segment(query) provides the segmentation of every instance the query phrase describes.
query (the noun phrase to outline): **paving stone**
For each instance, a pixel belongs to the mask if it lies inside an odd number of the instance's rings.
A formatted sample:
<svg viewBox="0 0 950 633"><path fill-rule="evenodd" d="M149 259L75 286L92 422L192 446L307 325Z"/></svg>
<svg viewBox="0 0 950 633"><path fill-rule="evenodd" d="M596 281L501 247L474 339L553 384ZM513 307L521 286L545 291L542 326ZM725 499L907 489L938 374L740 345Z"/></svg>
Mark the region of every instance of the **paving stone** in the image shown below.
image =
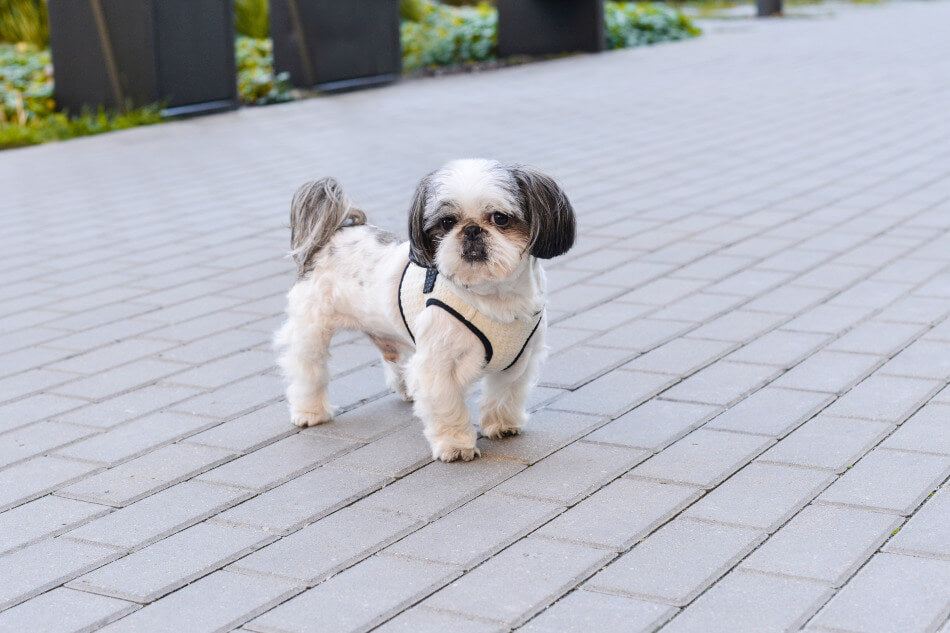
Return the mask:
<svg viewBox="0 0 950 633"><path fill-rule="evenodd" d="M651 318L662 320L684 321L696 323L704 322L724 313L731 308L744 300L740 297L730 295L714 294L699 292L685 297L674 302L651 314ZM685 269L681 269L678 274L686 276Z"/></svg>
<svg viewBox="0 0 950 633"><path fill-rule="evenodd" d="M452 567L378 556L373 556L272 610L244 627L252 631L264 633L290 632L297 633L331 631L342 633L368 630L381 623L456 576L457 572Z"/></svg>
<svg viewBox="0 0 950 633"><path fill-rule="evenodd" d="M333 513L249 555L231 566L232 570L262 573L298 581L302 584L314 585L367 557L420 526L420 522L410 517L364 509L355 504Z"/></svg>
<svg viewBox="0 0 950 633"><path fill-rule="evenodd" d="M614 327L606 333L591 339L587 343L591 345L613 349L625 349L631 352L644 352L655 348L692 328L694 324L690 321L646 318L639 318L624 324Z"/></svg>
<svg viewBox="0 0 950 633"><path fill-rule="evenodd" d="M55 538L42 541L0 556L0 577L4 578L4 582L0 585L0 610L8 608L55 587L85 572L119 556L119 552L113 548Z"/></svg>
<svg viewBox="0 0 950 633"><path fill-rule="evenodd" d="M715 319L690 332L691 337L738 343L748 342L779 325L788 318L784 315L778 315L765 312L755 312L740 309L730 312Z"/></svg>
<svg viewBox="0 0 950 633"><path fill-rule="evenodd" d="M881 362L881 358L877 356L842 352L819 351L774 381L775 386L832 393L842 393L871 373Z"/></svg>
<svg viewBox="0 0 950 633"><path fill-rule="evenodd" d="M516 626L534 615L545 606L575 586L611 557L613 553L580 545L526 537L474 570L449 585L422 603L428 607L503 622L510 626ZM486 609L485 596L492 596L492 606Z"/></svg>
<svg viewBox="0 0 950 633"><path fill-rule="evenodd" d="M372 472L394 478L400 477L427 464L432 461L432 451L424 436L421 423L414 423L344 454L328 463L330 466Z"/></svg>
<svg viewBox="0 0 950 633"><path fill-rule="evenodd" d="M796 331L832 334L837 334L846 330L866 317L871 310L865 307L838 306L823 304L813 308L784 325L785 329Z"/></svg>
<svg viewBox="0 0 950 633"><path fill-rule="evenodd" d="M630 321L649 309L649 306L610 302L595 307L576 315L558 322L558 325L564 328L575 328L587 330L600 331L610 330ZM549 329L545 336L546 341L553 338L552 333Z"/></svg>
<svg viewBox="0 0 950 633"><path fill-rule="evenodd" d="M77 578L67 585L75 589L119 598L145 604L151 602L228 563L261 546L273 538L247 529L210 523L200 523Z"/></svg>
<svg viewBox="0 0 950 633"><path fill-rule="evenodd" d="M496 492L545 500L570 506L628 470L649 455L646 451L626 447L577 442L566 447L529 467L495 488Z"/></svg>
<svg viewBox="0 0 950 633"><path fill-rule="evenodd" d="M197 389L181 386L149 385L121 395L56 416L57 420L83 425L110 428L143 415L156 411L195 394Z"/></svg>
<svg viewBox="0 0 950 633"><path fill-rule="evenodd" d="M946 588L950 583L950 561L918 558L886 553L875 555L827 604L810 623L810 630L845 630L866 633L897 631L908 633L931 631L939 626L947 616Z"/></svg>
<svg viewBox="0 0 950 633"><path fill-rule="evenodd" d="M541 371L540 384L546 386L574 389L603 373L623 363L632 355L632 351L620 349L608 349L586 345L576 345L560 353L552 356L546 361Z"/></svg>
<svg viewBox="0 0 950 633"><path fill-rule="evenodd" d="M310 470L355 446L353 443L343 440L317 436L306 433L297 433L204 473L200 478L203 481L264 491Z"/></svg>
<svg viewBox="0 0 950 633"><path fill-rule="evenodd" d="M24 461L0 471L0 512L45 495L55 488L80 478L98 469L97 465L68 461L47 456L40 456Z"/></svg>
<svg viewBox="0 0 950 633"><path fill-rule="evenodd" d="M683 377L688 375L700 368L717 359L735 346L729 342L697 339L693 338L677 338L654 349L626 364L622 368L648 372L666 373ZM695 331L689 335L695 335Z"/></svg>
<svg viewBox="0 0 950 633"><path fill-rule="evenodd" d="M826 394L798 391L767 386L728 409L708 423L705 428L737 431L777 437L781 437L813 416L831 401L832 397Z"/></svg>
<svg viewBox="0 0 950 633"><path fill-rule="evenodd" d="M345 412L336 417L333 422L312 427L309 431L316 434L366 442L370 442L416 422L412 412L412 406L394 395L390 395ZM289 421L289 414L285 412L285 422Z"/></svg>
<svg viewBox="0 0 950 633"><path fill-rule="evenodd" d="M911 344L881 368L881 373L936 379L943 381L950 379L950 342L943 342L928 340L921 340Z"/></svg>
<svg viewBox="0 0 950 633"><path fill-rule="evenodd" d="M611 417L616 417L653 396L675 382L675 378L665 375L634 371L619 370L609 373L558 399L556 408Z"/></svg>
<svg viewBox="0 0 950 633"><path fill-rule="evenodd" d="M642 480L619 479L612 482L541 528L536 534L549 538L596 545L624 551L672 517L699 497L702 491L693 487Z"/></svg>
<svg viewBox="0 0 950 633"><path fill-rule="evenodd" d="M367 507L409 514L415 517L432 520L454 509L524 469L523 465L509 461L483 459L474 468L464 462L443 463L434 462L412 473L366 498Z"/></svg>
<svg viewBox="0 0 950 633"><path fill-rule="evenodd" d="M711 491L685 511L681 516L762 529L771 533L813 498L832 481L832 476L826 472L780 465L753 462L742 469L727 481Z"/></svg>
<svg viewBox="0 0 950 633"><path fill-rule="evenodd" d="M686 605L748 553L764 538L764 534L757 530L689 521L675 520L664 526L591 578L585 586L589 589L647 599L677 606Z"/></svg>
<svg viewBox="0 0 950 633"><path fill-rule="evenodd" d="M663 633L782 633L798 629L830 595L830 590L815 584L786 578L778 578L742 572L735 572L727 575L692 604L687 607L663 629Z"/></svg>
<svg viewBox="0 0 950 633"><path fill-rule="evenodd" d="M142 385L148 384L185 368L180 364L147 358L76 380L71 381L55 388L53 392L62 395L87 398L99 400L128 391Z"/></svg>
<svg viewBox="0 0 950 633"><path fill-rule="evenodd" d="M232 383L209 393L197 396L175 405L174 410L197 415L203 415L225 419L232 417L276 400L283 393L283 385L278 377L267 375L258 375Z"/></svg>
<svg viewBox="0 0 950 633"><path fill-rule="evenodd" d="M950 560L950 532L945 528L950 522L950 489L944 487L931 496L888 543L885 549L889 552L938 557Z"/></svg>
<svg viewBox="0 0 950 633"><path fill-rule="evenodd" d="M767 448L774 441L769 438L700 428L692 432L630 471L632 476L692 485L711 489Z"/></svg>
<svg viewBox="0 0 950 633"><path fill-rule="evenodd" d="M16 463L87 436L97 431L93 429L49 421L41 421L20 428L0 436L0 468Z"/></svg>
<svg viewBox="0 0 950 633"><path fill-rule="evenodd" d="M726 357L727 360L764 365L772 365L784 368L790 368L812 353L824 342L828 340L828 335L778 329L767 333L746 344Z"/></svg>
<svg viewBox="0 0 950 633"><path fill-rule="evenodd" d="M722 361L718 361L700 371L663 393L663 398L722 405L728 405L759 388L777 374L778 370L774 367Z"/></svg>
<svg viewBox="0 0 950 633"><path fill-rule="evenodd" d="M657 452L703 423L712 415L719 410L717 406L656 399L652 399L590 434L586 440L644 448Z"/></svg>
<svg viewBox="0 0 950 633"><path fill-rule="evenodd" d="M415 607L407 610L378 628L374 629L374 633L443 633L448 630L457 633L507 633L508 627L495 623L471 620L458 615L445 613L419 607Z"/></svg>
<svg viewBox="0 0 950 633"><path fill-rule="evenodd" d="M878 448L872 451L859 461L818 498L825 502L875 508L908 516L950 473L950 457L890 450Z"/></svg>
<svg viewBox="0 0 950 633"><path fill-rule="evenodd" d="M881 420L894 424L900 423L942 385L939 381L918 379L882 375L878 372L861 382L831 405L825 412L833 415Z"/></svg>
<svg viewBox="0 0 950 633"><path fill-rule="evenodd" d="M0 432L6 432L26 425L35 422L50 418L89 403L85 400L76 398L69 398L52 394L40 393L0 406Z"/></svg>
<svg viewBox="0 0 950 633"><path fill-rule="evenodd" d="M587 633L591 631L602 633L643 633L656 630L657 626L670 618L677 611L673 607L620 596L578 590L569 594L529 622L519 630L525 633L550 633L554 631L565 633Z"/></svg>
<svg viewBox="0 0 950 633"><path fill-rule="evenodd" d="M288 533L316 520L383 486L391 480L387 477L375 474L354 472L324 467L320 467L253 498L217 516L216 519L234 524L249 526L273 533Z"/></svg>
<svg viewBox="0 0 950 633"><path fill-rule="evenodd" d="M78 524L105 514L111 509L100 505L49 495L24 504L0 514L0 553L21 547L46 537L55 536Z"/></svg>
<svg viewBox="0 0 950 633"><path fill-rule="evenodd" d="M285 580L268 577L250 576L223 571L218 571L195 582L133 613L102 629L104 633L168 630L227 631L252 618L300 591L299 587Z"/></svg>
<svg viewBox="0 0 950 633"><path fill-rule="evenodd" d="M901 522L900 517L861 509L818 505L809 505L771 537L741 564L740 568L820 581L836 587L844 583L875 551Z"/></svg>
<svg viewBox="0 0 950 633"><path fill-rule="evenodd" d="M78 499L120 507L128 505L162 489L191 477L231 458L233 454L227 451L210 447L173 444L158 449L133 460L101 472L59 489L58 494Z"/></svg>
<svg viewBox="0 0 950 633"><path fill-rule="evenodd" d="M105 544L129 550L150 544L202 520L248 497L250 492L195 482L183 482L67 532L65 536L91 542Z"/></svg>
<svg viewBox="0 0 950 633"><path fill-rule="evenodd" d="M518 436L497 440L479 439L479 447L484 457L502 457L519 461L528 464L532 464L569 444L605 423L606 418L550 409L542 409L533 413L526 427ZM416 429L418 434L422 430Z"/></svg>
<svg viewBox="0 0 950 633"><path fill-rule="evenodd" d="M26 631L33 633L83 633L95 630L139 608L136 604L116 599L63 588L57 588L18 605L0 614L0 633L20 633Z"/></svg>
<svg viewBox="0 0 950 633"><path fill-rule="evenodd" d="M110 465L139 456L151 450L175 441L218 422L212 419L173 413L154 413L120 426L114 427L106 432L72 444L56 451L56 455L97 462Z"/></svg>
<svg viewBox="0 0 950 633"><path fill-rule="evenodd" d="M563 511L561 506L547 502L490 494L481 496L426 526L387 548L386 553L429 561L446 563L469 569L521 538Z"/></svg>
<svg viewBox="0 0 950 633"><path fill-rule="evenodd" d="M882 443L882 447L887 448L918 451L950 455L950 433L947 432L950 427L950 406L938 403L926 405L905 422L890 436Z"/></svg>
<svg viewBox="0 0 950 633"><path fill-rule="evenodd" d="M791 464L811 468L824 468L841 474L880 441L893 427L884 422L834 417L822 413L804 424L767 451L762 456L762 461Z"/></svg>
<svg viewBox="0 0 950 633"><path fill-rule="evenodd" d="M896 351L918 336L924 329L919 325L877 321L873 319L858 325L839 338L832 342L826 348L830 350L882 355L889 355Z"/></svg>
<svg viewBox="0 0 950 633"><path fill-rule="evenodd" d="M265 445L298 432L297 428L290 423L286 403L278 402L217 425L205 431L189 437L188 443L207 445L230 450L234 452L249 453Z"/></svg>

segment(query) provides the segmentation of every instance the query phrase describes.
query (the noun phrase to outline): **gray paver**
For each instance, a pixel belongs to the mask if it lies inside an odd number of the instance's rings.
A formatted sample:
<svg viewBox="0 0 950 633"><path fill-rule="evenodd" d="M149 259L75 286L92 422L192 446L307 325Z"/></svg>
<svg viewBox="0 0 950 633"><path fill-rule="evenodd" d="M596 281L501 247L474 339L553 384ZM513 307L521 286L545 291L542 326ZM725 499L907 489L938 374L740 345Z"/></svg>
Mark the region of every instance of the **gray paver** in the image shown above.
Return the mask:
<svg viewBox="0 0 950 633"><path fill-rule="evenodd" d="M351 442L339 439L316 436L302 431L203 473L199 479L209 482L247 488L258 491L262 491L282 483L314 468L354 446Z"/></svg>
<svg viewBox="0 0 950 633"><path fill-rule="evenodd" d="M0 444L0 468L13 464L71 442L96 432L92 429L50 421L40 421L13 431L3 435Z"/></svg>
<svg viewBox="0 0 950 633"><path fill-rule="evenodd" d="M836 417L820 414L803 425L781 440L761 456L763 461L794 464L806 467L829 469L839 473L843 472L881 440L893 427L883 422Z"/></svg>
<svg viewBox="0 0 950 633"><path fill-rule="evenodd" d="M809 624L815 630L839 630L843 628L861 633L879 633L890 632L915 633L935 630L947 616L946 588L950 583L950 561L918 558L893 554L883 553L877 555L836 595L827 604Z"/></svg>
<svg viewBox="0 0 950 633"><path fill-rule="evenodd" d="M662 633L782 633L796 630L827 598L831 592L826 588L811 583L785 578L778 578L739 572L729 574L661 629Z"/></svg>
<svg viewBox="0 0 950 633"><path fill-rule="evenodd" d="M672 376L635 371L613 371L558 399L554 406L558 408L585 413L615 417L643 402L672 384L675 380Z"/></svg>
<svg viewBox="0 0 950 633"><path fill-rule="evenodd" d="M146 545L200 521L248 497L249 492L234 489L195 482L184 482L106 515L65 533L68 537L130 549Z"/></svg>
<svg viewBox="0 0 950 633"><path fill-rule="evenodd" d="M57 490L60 495L120 507L125 506L173 484L184 480L232 457L230 452L210 447L172 444Z"/></svg>
<svg viewBox="0 0 950 633"><path fill-rule="evenodd" d="M882 443L882 447L935 453L950 455L950 406L942 404L930 404L916 413Z"/></svg>
<svg viewBox="0 0 950 633"><path fill-rule="evenodd" d="M244 453L251 452L264 445L298 432L298 428L289 423L289 414L285 403L275 403L215 426L188 438L188 442L216 447Z"/></svg>
<svg viewBox="0 0 950 633"><path fill-rule="evenodd" d="M773 464L752 462L685 511L682 516L758 528L771 532L806 504L832 481L832 476L826 472Z"/></svg>
<svg viewBox="0 0 950 633"><path fill-rule="evenodd" d="M313 585L385 547L390 543L420 526L420 521L405 516L364 509L355 504L325 517L302 529L245 557L233 565L232 569L256 572L278 576L298 581L302 584Z"/></svg>
<svg viewBox="0 0 950 633"><path fill-rule="evenodd" d="M792 367L807 356L828 339L827 335L802 332L788 331L780 329L765 334L748 343L736 351L728 355L726 359L734 361L778 366L785 368Z"/></svg>
<svg viewBox="0 0 950 633"><path fill-rule="evenodd" d="M770 366L718 361L664 392L664 398L722 405L728 405L757 389L778 373L777 369Z"/></svg>
<svg viewBox="0 0 950 633"><path fill-rule="evenodd" d="M44 495L57 487L68 483L99 469L97 465L69 461L47 456L40 456L25 461L0 471L0 512Z"/></svg>
<svg viewBox="0 0 950 633"><path fill-rule="evenodd" d="M422 604L429 607L499 621L514 626L531 617L543 607L576 585L611 557L613 553L580 545L550 541L545 539L528 538L520 541L427 599ZM486 597L490 597L490 607L486 608Z"/></svg>
<svg viewBox="0 0 950 633"><path fill-rule="evenodd" d="M743 557L765 537L759 530L675 519L647 538L590 579L586 586L595 590L643 598L679 606L687 604Z"/></svg>
<svg viewBox="0 0 950 633"><path fill-rule="evenodd" d="M48 495L17 507L0 514L0 552L8 551L36 541L48 536L55 536L78 524L108 513L110 508L95 504Z"/></svg>
<svg viewBox="0 0 950 633"><path fill-rule="evenodd" d="M950 559L950 532L946 529L950 521L950 488L945 487L937 491L931 498L927 500L918 512L914 514L894 537L887 543L886 550L897 553L932 556Z"/></svg>
<svg viewBox="0 0 950 633"><path fill-rule="evenodd" d="M330 513L360 497L378 489L391 480L387 477L368 473L361 473L321 467L251 499L217 516L216 520L253 527L270 532L287 533Z"/></svg>
<svg viewBox="0 0 950 633"><path fill-rule="evenodd" d="M739 431L778 437L783 436L823 408L832 398L826 394L781 389L769 386L756 392L710 421L705 428Z"/></svg>
<svg viewBox="0 0 950 633"><path fill-rule="evenodd" d="M609 484L540 529L537 534L550 538L593 544L623 551L670 518L698 497L702 491L693 487L643 480L619 479Z"/></svg>
<svg viewBox="0 0 950 633"><path fill-rule="evenodd" d="M489 457L494 456L517 460L527 464L532 464L569 444L579 438L586 435L592 430L604 424L606 418L549 409L542 409L533 413L525 429L518 436L496 440L481 439L479 443L483 456Z"/></svg>
<svg viewBox="0 0 950 633"><path fill-rule="evenodd" d="M481 496L404 538L387 549L387 553L430 561L452 564L468 569L526 535L561 512L564 508L553 503L492 494Z"/></svg>
<svg viewBox="0 0 950 633"><path fill-rule="evenodd" d="M602 633L643 633L653 631L657 625L667 620L677 610L673 607L626 597L579 590L572 592L520 629L525 633L587 633L591 631Z"/></svg>
<svg viewBox="0 0 950 633"><path fill-rule="evenodd" d="M360 441L369 442L401 428L415 423L410 404L404 402L395 395L390 395L341 414L330 423L313 427L309 430L316 434ZM285 413L284 422L289 421L289 414Z"/></svg>
<svg viewBox="0 0 950 633"><path fill-rule="evenodd" d="M950 474L950 457L913 453L884 449L875 449L857 463L818 498L825 502L876 508L901 514L906 516Z"/></svg>
<svg viewBox="0 0 950 633"><path fill-rule="evenodd" d="M448 630L457 633L506 633L509 628L499 624L472 620L459 615L440 612L419 607L411 608L374 630L375 633L443 633Z"/></svg>
<svg viewBox="0 0 950 633"><path fill-rule="evenodd" d="M382 622L458 574L453 568L440 565L431 565L421 562L373 556L251 622L244 628L263 633L297 633L331 631L342 633L365 631Z"/></svg>
<svg viewBox="0 0 950 633"><path fill-rule="evenodd" d="M857 385L827 408L827 414L882 420L894 424L899 424L942 385L939 381L888 376L875 374Z"/></svg>
<svg viewBox="0 0 950 633"><path fill-rule="evenodd" d="M200 523L73 580L67 586L76 589L142 603L151 602L205 574L226 564L272 539L256 531L210 523Z"/></svg>
<svg viewBox="0 0 950 633"><path fill-rule="evenodd" d="M85 633L94 630L139 608L136 604L116 599L63 588L57 588L18 605L0 614L0 633L20 633L27 631L34 633Z"/></svg>
<svg viewBox="0 0 950 633"><path fill-rule="evenodd" d="M367 471L395 478L400 477L432 461L432 451L424 436L421 423L401 428L370 443L355 449L329 462L331 466L335 467Z"/></svg>
<svg viewBox="0 0 950 633"><path fill-rule="evenodd" d="M832 393L842 393L868 375L880 364L882 359L878 356L845 352L820 351L774 381L774 385L783 387Z"/></svg>
<svg viewBox="0 0 950 633"><path fill-rule="evenodd" d="M133 613L102 629L108 633L167 630L226 631L279 603L301 589L286 580L268 577L250 576L223 571L218 571ZM215 596L212 601L207 596Z"/></svg>
<svg viewBox="0 0 950 633"><path fill-rule="evenodd" d="M568 446L529 467L495 488L496 492L535 498L570 505L627 471L649 454L645 451L624 447L578 442Z"/></svg>
<svg viewBox="0 0 950 633"><path fill-rule="evenodd" d="M809 505L770 538L741 564L741 568L821 581L835 587L839 586L849 578L859 566L863 564L900 523L901 519L892 515L860 509L817 505Z"/></svg>
<svg viewBox="0 0 950 633"><path fill-rule="evenodd" d="M118 556L119 552L113 548L55 538L46 540L0 556L0 577L5 578L0 588L0 610L7 608L63 583Z"/></svg>
<svg viewBox="0 0 950 633"><path fill-rule="evenodd" d="M677 338L648 352L624 365L624 369L631 369L640 371L665 373L681 376L686 376L703 366L717 359L735 346L727 341L704 340L695 338ZM696 336L698 331L693 331L689 335Z"/></svg>
<svg viewBox="0 0 950 633"><path fill-rule="evenodd" d="M653 451L659 451L700 425L720 409L716 406L700 404L652 399L620 417L587 436L586 440L643 448Z"/></svg>
<svg viewBox="0 0 950 633"><path fill-rule="evenodd" d="M714 487L761 452L774 441L769 438L700 428L692 432L634 469L630 475L678 483L684 483L709 489Z"/></svg>

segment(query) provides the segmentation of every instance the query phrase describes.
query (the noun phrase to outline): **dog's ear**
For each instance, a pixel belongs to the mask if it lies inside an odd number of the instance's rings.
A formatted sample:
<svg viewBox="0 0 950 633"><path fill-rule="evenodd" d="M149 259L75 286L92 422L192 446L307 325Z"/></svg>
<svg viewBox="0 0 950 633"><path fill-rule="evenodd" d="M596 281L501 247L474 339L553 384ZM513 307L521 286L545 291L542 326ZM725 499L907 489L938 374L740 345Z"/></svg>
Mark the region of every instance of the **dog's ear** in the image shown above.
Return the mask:
<svg viewBox="0 0 950 633"><path fill-rule="evenodd" d="M575 215L571 204L564 192L551 177L531 168L516 165L510 170L519 189L523 202L525 217L530 227L530 237L528 249L533 256L542 259L549 259L567 252L573 245L575 238Z"/></svg>
<svg viewBox="0 0 950 633"><path fill-rule="evenodd" d="M410 260L419 265L428 268L434 268L436 244L426 232L424 214L431 184L432 173L430 173L419 183L411 204L409 212L409 228Z"/></svg>

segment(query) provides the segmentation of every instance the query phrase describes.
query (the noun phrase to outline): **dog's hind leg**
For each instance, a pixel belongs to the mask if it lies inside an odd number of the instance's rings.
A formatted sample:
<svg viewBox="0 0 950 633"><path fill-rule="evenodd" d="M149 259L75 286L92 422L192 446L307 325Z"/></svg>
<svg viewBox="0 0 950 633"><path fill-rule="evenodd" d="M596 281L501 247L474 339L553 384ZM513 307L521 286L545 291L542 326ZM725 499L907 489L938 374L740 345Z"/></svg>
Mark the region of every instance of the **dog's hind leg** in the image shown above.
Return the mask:
<svg viewBox="0 0 950 633"><path fill-rule="evenodd" d="M405 380L405 371L403 363L404 355L400 345L389 340L370 335L371 339L382 355L386 384L404 401L411 403L412 399L408 392Z"/></svg>
<svg viewBox="0 0 950 633"><path fill-rule="evenodd" d="M302 427L313 426L333 420L333 407L328 403L327 387L329 376L327 366L329 358L329 346L334 330L329 324L318 319L314 321L295 321L292 316L278 334L278 342L287 346L279 361L289 381L289 385L286 392L292 420L295 425Z"/></svg>

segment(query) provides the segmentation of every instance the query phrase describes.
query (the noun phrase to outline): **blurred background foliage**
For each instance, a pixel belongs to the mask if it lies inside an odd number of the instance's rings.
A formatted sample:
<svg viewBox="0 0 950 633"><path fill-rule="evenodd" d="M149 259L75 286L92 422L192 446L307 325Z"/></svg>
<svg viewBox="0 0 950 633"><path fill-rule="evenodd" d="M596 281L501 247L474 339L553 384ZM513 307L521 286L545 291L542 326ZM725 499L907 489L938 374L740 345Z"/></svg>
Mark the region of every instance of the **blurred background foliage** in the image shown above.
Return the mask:
<svg viewBox="0 0 950 633"><path fill-rule="evenodd" d="M48 48L49 39L46 0L0 0L0 148L89 134L161 121L161 108L159 104L112 114L101 111L65 114L55 111L53 69ZM405 74L443 67L462 67L497 59L497 11L490 0L400 0L399 6L402 18L400 34ZM244 104L259 105L291 100L295 96L285 73L274 74L272 44L269 36L269 0L233 0L238 91ZM607 1L605 5L608 44L612 48L632 47L695 36L700 32L679 9L668 4Z"/></svg>

